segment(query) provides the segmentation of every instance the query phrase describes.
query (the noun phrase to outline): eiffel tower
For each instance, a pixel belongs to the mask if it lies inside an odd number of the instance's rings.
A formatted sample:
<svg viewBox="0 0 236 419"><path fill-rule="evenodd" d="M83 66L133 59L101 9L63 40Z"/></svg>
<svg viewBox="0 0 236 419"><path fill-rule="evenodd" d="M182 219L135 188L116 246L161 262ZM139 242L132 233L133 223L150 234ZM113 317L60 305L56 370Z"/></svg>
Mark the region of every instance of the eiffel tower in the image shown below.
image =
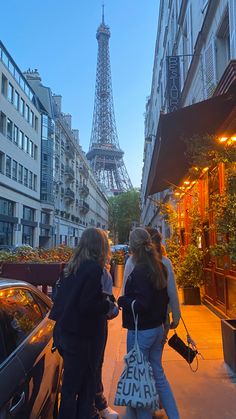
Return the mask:
<svg viewBox="0 0 236 419"><path fill-rule="evenodd" d="M94 173L107 195L115 195L131 189L132 185L123 160L124 152L120 149L118 139L114 112L110 63L109 48L110 28L105 24L104 17L104 6L102 6L102 22L98 28L96 35L98 43L98 52L96 76L95 98L90 146L87 155Z"/></svg>

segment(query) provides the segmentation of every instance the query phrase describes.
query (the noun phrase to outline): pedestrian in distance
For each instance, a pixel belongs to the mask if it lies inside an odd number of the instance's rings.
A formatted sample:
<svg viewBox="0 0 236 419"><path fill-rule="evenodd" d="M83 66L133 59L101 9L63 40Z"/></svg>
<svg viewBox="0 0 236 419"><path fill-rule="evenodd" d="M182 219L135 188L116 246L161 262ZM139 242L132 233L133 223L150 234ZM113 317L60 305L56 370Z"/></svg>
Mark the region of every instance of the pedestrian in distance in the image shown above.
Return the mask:
<svg viewBox="0 0 236 419"><path fill-rule="evenodd" d="M161 399L162 404L167 414L169 419L179 419L178 409L171 388L165 375L162 364L163 342L165 334L164 325L166 321L168 304L167 281L167 270L160 261L158 254L152 242L150 234L143 228L137 228L130 232L130 247L134 261L134 267L127 279L125 286L124 293L118 300L118 304L122 309L123 327L128 329L127 338L127 353L131 350L134 344L135 338L135 328L131 305L135 299L134 310L138 317L138 344L145 357L150 363L152 367L158 393ZM135 409L129 408L131 414L135 414L137 419L152 419L152 409L139 408Z"/></svg>
<svg viewBox="0 0 236 419"><path fill-rule="evenodd" d="M89 228L83 232L78 246L75 250L74 254L64 270L64 274L60 281L60 285L57 291L55 301L49 317L56 321L54 329L54 342L63 358L64 364L64 370L58 419L99 419L100 415L95 406L96 382L96 374L102 358L105 336L105 327L106 317L114 308L114 303L107 299L103 293L101 281L104 267L109 255L109 246L107 237L101 229Z"/></svg>

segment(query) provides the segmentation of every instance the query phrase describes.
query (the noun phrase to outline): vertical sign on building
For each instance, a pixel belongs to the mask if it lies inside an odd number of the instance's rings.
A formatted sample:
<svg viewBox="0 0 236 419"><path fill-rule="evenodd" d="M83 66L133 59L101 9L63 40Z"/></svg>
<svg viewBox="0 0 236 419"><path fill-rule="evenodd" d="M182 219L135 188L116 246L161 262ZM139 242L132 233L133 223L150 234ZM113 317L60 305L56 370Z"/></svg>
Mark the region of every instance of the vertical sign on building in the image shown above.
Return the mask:
<svg viewBox="0 0 236 419"><path fill-rule="evenodd" d="M171 112L175 111L179 109L180 97L180 69L179 56L167 56L167 97L168 109L168 113Z"/></svg>

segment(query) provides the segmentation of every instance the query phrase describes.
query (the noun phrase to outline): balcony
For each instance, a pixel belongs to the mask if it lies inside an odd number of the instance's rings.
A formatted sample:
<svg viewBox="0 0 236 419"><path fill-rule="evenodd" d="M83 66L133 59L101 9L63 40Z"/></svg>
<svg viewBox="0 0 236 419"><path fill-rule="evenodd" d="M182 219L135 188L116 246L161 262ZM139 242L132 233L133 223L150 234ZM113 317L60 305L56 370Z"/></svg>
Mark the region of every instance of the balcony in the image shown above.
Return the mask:
<svg viewBox="0 0 236 419"><path fill-rule="evenodd" d="M82 183L80 183L79 187L79 191L82 197L83 195L84 197L88 196L89 192L89 188L87 187L88 186Z"/></svg>
<svg viewBox="0 0 236 419"><path fill-rule="evenodd" d="M89 204L83 200L80 200L79 205L79 210L81 214L87 214L87 213L89 210Z"/></svg>
<svg viewBox="0 0 236 419"><path fill-rule="evenodd" d="M70 179L74 179L75 173L73 168L67 165L65 167L65 175Z"/></svg>
<svg viewBox="0 0 236 419"><path fill-rule="evenodd" d="M64 197L67 202L71 202L74 201L75 197L75 193L70 189L72 188L66 188Z"/></svg>
<svg viewBox="0 0 236 419"><path fill-rule="evenodd" d="M65 150L65 154L71 159L75 158L74 157L74 150L71 144L70 143L66 143Z"/></svg>
<svg viewBox="0 0 236 419"><path fill-rule="evenodd" d="M89 174L88 168L83 164L80 164L79 168L79 172L84 175L85 178L88 178Z"/></svg>

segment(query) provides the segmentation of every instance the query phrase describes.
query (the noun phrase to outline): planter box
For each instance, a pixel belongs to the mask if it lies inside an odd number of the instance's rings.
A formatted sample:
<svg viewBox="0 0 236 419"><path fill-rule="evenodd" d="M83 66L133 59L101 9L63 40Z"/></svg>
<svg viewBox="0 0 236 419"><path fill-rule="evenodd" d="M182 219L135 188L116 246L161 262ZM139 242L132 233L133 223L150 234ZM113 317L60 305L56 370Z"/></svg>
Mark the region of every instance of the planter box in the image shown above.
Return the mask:
<svg viewBox="0 0 236 419"><path fill-rule="evenodd" d="M231 369L236 373L236 321L235 319L227 320L222 319L221 322L221 328L222 336L223 348L224 360L226 364L228 364Z"/></svg>
<svg viewBox="0 0 236 419"><path fill-rule="evenodd" d="M121 288L123 283L124 266L123 264L117 264L115 265L114 278L114 283L115 287Z"/></svg>
<svg viewBox="0 0 236 419"><path fill-rule="evenodd" d="M46 285L53 286L57 280L65 264L63 263L39 264L35 263L3 263L1 267L0 277L21 280L28 282L36 286L39 285Z"/></svg>
<svg viewBox="0 0 236 419"><path fill-rule="evenodd" d="M187 305L199 305L201 304L200 289L199 287L184 287L183 290L183 296L184 304Z"/></svg>

